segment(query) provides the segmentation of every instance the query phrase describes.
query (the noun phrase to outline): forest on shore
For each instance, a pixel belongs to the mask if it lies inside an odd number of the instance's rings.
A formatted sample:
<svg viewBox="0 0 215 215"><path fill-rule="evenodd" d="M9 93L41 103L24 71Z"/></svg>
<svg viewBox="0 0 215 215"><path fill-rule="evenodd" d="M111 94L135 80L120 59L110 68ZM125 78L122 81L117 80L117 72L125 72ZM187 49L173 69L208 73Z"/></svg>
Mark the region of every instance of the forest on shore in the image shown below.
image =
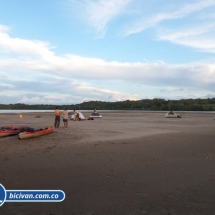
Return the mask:
<svg viewBox="0 0 215 215"><path fill-rule="evenodd" d="M171 100L167 100L157 98L153 99L145 99L133 101L130 100L113 102L101 101L91 101L85 102L78 104L65 104L61 105L45 104L25 104L21 103L9 104L0 104L0 109L3 110L54 110L58 106L62 111L65 107L69 110L92 110L95 108L98 110L141 110L168 111L172 110L173 111L215 111L215 98L200 99L191 99Z"/></svg>

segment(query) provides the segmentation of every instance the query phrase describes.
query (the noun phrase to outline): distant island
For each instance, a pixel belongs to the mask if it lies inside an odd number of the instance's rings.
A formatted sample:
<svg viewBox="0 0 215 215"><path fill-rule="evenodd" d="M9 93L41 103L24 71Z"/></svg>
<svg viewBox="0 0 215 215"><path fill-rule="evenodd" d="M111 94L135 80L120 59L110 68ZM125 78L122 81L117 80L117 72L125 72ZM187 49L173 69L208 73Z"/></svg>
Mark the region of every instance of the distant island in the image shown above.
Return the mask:
<svg viewBox="0 0 215 215"><path fill-rule="evenodd" d="M101 101L91 101L85 102L78 104L65 104L61 105L45 104L25 104L21 103L9 104L0 104L0 109L3 110L54 110L57 105L60 109L64 109L66 106L70 111L75 109L80 110L92 110L95 108L98 110L140 110L171 111L169 110L178 111L215 111L215 98L199 99L201 98L195 99L191 99L171 100L167 100L156 98L154 99L145 99L133 101L130 100L113 102Z"/></svg>

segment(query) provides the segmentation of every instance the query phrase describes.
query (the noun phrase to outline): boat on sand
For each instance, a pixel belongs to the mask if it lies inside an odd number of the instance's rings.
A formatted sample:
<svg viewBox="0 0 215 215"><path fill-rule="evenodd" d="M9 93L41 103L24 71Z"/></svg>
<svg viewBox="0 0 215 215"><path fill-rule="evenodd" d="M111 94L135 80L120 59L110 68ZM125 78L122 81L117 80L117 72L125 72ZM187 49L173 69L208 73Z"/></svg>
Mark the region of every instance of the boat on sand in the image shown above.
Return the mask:
<svg viewBox="0 0 215 215"><path fill-rule="evenodd" d="M90 116L89 118L102 118L102 114L101 116L98 112L93 112Z"/></svg>
<svg viewBox="0 0 215 215"><path fill-rule="evenodd" d="M12 125L7 125L9 126L1 127L0 128L0 137L4 137L9 136L17 135L21 132L27 130L28 126L18 126L16 127Z"/></svg>
<svg viewBox="0 0 215 215"><path fill-rule="evenodd" d="M25 139L34 137L38 137L43 135L48 134L54 131L54 126L51 126L47 127L38 129L30 128L29 129L18 134L19 139Z"/></svg>

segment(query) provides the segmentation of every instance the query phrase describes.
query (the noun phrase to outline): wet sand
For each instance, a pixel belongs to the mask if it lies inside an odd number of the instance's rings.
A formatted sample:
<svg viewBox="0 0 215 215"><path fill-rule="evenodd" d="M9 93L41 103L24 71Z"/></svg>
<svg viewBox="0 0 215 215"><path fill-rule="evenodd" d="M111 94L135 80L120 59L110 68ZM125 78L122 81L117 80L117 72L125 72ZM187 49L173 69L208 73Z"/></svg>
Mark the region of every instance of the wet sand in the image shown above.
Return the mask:
<svg viewBox="0 0 215 215"><path fill-rule="evenodd" d="M69 128L63 128L62 119L60 127L50 134L35 138L20 140L15 136L0 138L0 159L1 163L0 174L0 183L8 190L63 190L66 195L65 201L58 203L20 203L5 202L0 209L0 214L20 215L24 214L33 215L113 215L140 215L144 214L161 215L211 215L215 214L215 208L214 204L215 194L215 114L209 113L183 113L182 118L168 119L164 117L165 113L151 112L137 112L131 113L122 112L118 113L102 113L103 118L99 119L76 122L69 120ZM21 125L27 125L37 128L53 125L54 121L53 113L26 113L21 120L18 114L0 114L0 126L11 124L16 126ZM85 117L91 115L86 112ZM34 118L40 114L41 118Z"/></svg>

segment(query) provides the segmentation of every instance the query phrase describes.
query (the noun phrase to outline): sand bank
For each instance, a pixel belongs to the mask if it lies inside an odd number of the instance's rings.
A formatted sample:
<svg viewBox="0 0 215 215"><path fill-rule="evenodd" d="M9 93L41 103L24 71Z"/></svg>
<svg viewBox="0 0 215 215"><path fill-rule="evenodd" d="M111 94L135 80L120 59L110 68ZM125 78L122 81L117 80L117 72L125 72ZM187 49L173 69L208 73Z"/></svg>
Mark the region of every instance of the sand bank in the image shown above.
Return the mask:
<svg viewBox="0 0 215 215"><path fill-rule="evenodd" d="M180 119L166 119L163 113L151 113L137 112L130 114L124 113L102 113L103 119L89 120L79 122L69 121L69 128L65 129L62 122L60 127L50 134L36 138L21 140L16 136L0 138L0 157L1 163L0 182L7 190L26 190L30 189L37 190L63 190L67 196L62 203L4 203L0 210L4 214L37 214L59 215L63 214L92 215L109 215L170 214L209 214L215 214L214 200L215 196L215 124L214 115L209 113L184 113ZM52 113L26 113L21 120L17 114L0 114L1 127L9 124L18 125L27 125L37 128L53 125L54 117ZM41 114L41 118L34 117ZM88 117L88 113L83 114Z"/></svg>

